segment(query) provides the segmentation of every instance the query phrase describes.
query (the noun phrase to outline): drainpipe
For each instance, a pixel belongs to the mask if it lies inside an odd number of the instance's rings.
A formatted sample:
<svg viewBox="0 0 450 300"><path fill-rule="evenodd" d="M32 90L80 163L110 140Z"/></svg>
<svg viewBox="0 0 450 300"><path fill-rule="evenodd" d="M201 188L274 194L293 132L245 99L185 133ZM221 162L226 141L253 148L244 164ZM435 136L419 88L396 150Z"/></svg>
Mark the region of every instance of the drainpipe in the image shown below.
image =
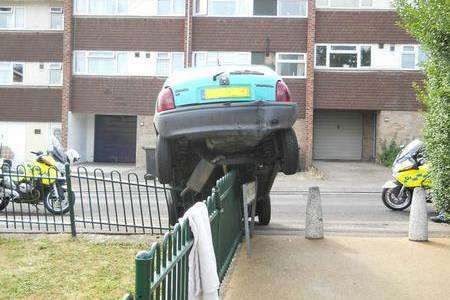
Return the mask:
<svg viewBox="0 0 450 300"><path fill-rule="evenodd" d="M193 0L187 0L186 2L185 13L185 20L184 41L184 51L185 67L191 67L192 65L191 56L192 58L192 27L193 5Z"/></svg>
<svg viewBox="0 0 450 300"><path fill-rule="evenodd" d="M63 44L63 84L62 93L61 116L61 142L63 147L67 149L68 143L68 116L70 109L71 93L72 71L72 62L73 40L73 0L64 0L64 21Z"/></svg>

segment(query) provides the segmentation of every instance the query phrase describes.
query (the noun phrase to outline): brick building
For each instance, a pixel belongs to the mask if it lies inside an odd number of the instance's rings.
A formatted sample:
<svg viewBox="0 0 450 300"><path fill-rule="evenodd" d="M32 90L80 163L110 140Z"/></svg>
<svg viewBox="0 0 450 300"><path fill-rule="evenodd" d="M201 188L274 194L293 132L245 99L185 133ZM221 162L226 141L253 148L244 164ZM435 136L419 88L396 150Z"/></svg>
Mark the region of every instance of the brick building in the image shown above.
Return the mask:
<svg viewBox="0 0 450 300"><path fill-rule="evenodd" d="M300 142L302 167L312 159L337 159L370 160L377 156L384 141L404 143L419 135L422 123L412 84L423 79L419 63L425 58L417 42L396 25L397 17L389 0L114 0L12 1L0 0L0 133L15 151L18 158L26 158L26 151L47 142L51 134L60 133L64 143L78 150L86 161L111 162L135 162L141 166L145 159L142 147L154 146L155 139L152 122L156 97L167 75L177 68L217 64L266 64L283 76L301 109L295 127ZM17 138L19 130L25 139Z"/></svg>

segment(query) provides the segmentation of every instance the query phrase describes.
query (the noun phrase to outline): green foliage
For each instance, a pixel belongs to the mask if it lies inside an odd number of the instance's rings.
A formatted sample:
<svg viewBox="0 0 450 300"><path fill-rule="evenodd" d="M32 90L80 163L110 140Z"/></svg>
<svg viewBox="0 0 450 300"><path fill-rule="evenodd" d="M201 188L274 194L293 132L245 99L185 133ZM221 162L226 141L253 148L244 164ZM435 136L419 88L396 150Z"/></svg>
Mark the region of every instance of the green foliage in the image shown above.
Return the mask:
<svg viewBox="0 0 450 300"><path fill-rule="evenodd" d="M419 99L423 102L425 111L425 126L424 133L427 159L431 164L432 170L431 175L433 191L433 200L437 210L450 212L450 16L450 0L397 0L395 3L397 11L401 18L402 24L414 38L420 42L427 55L427 60L423 66L426 73L426 81L422 90L416 87Z"/></svg>
<svg viewBox="0 0 450 300"><path fill-rule="evenodd" d="M398 153L401 151L401 147L397 145L396 141L391 141L391 142L388 146L384 140L382 144L382 149L381 153L378 158L381 164L388 167L391 167Z"/></svg>

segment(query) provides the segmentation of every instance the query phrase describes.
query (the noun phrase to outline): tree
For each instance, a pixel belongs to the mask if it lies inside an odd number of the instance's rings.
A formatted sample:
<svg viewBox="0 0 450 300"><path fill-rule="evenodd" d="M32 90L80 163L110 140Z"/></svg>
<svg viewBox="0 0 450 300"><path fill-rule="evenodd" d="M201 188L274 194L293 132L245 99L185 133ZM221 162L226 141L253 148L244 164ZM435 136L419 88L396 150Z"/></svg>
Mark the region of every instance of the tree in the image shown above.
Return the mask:
<svg viewBox="0 0 450 300"><path fill-rule="evenodd" d="M431 165L432 195L434 204L437 210L445 213L446 217L450 219L450 79L450 0L396 0L395 6L401 20L401 24L421 45L428 57L423 67L426 75L425 86L421 89L416 86L418 97L422 102L424 107L425 123L424 134L426 149L426 156Z"/></svg>

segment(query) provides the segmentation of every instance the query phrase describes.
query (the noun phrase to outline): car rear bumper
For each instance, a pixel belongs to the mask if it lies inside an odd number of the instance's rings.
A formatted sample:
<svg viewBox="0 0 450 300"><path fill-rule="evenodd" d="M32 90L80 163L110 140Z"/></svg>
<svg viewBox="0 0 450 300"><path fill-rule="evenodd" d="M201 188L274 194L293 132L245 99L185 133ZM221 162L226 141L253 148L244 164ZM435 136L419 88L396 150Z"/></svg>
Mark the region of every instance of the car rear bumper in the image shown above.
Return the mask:
<svg viewBox="0 0 450 300"><path fill-rule="evenodd" d="M258 139L263 138L272 132L283 129L291 128L296 119L298 108L295 103L283 103L263 101L255 101L257 102L235 103L220 103L176 108L176 109L159 113L155 117L154 121L155 127L159 135L166 138L170 138L184 137L191 139L226 136L237 136L245 138L246 136Z"/></svg>

